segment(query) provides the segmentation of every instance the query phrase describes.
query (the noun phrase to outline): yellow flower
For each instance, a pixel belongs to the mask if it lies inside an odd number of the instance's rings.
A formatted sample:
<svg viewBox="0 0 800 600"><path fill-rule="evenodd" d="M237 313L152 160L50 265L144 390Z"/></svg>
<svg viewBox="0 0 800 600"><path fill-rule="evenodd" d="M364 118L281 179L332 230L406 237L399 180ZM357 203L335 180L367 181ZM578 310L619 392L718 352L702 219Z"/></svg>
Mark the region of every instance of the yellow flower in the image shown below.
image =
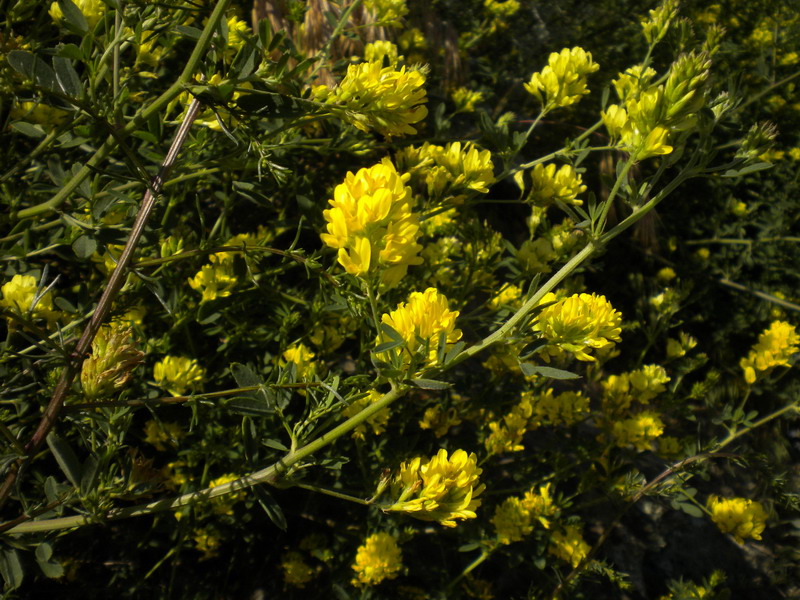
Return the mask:
<svg viewBox="0 0 800 600"><path fill-rule="evenodd" d="M577 199L577 195L585 191L587 187L583 185L581 177L571 165L564 164L556 172L556 164L547 165L537 164L531 172L531 178L532 188L529 195L529 199L536 204L542 206L548 206L556 202L572 205L582 205L583 201Z"/></svg>
<svg viewBox="0 0 800 600"><path fill-rule="evenodd" d="M676 277L676 273L672 268L668 267L664 267L657 272L656 277L660 282L664 283L668 283Z"/></svg>
<svg viewBox="0 0 800 600"><path fill-rule="evenodd" d="M599 65L592 62L591 54L586 52L581 47L575 47L571 49L565 48L559 53L551 53L548 59L548 64L542 71L533 74L530 81L523 86L542 103L545 111L560 107L564 107L577 103L582 96L589 93L586 76L599 69Z"/></svg>
<svg viewBox="0 0 800 600"><path fill-rule="evenodd" d="M562 357L565 351L573 354L579 361L592 361L596 359L588 354L593 350L603 350L614 346L614 342L620 341L621 323L621 314L612 307L605 297L594 294L576 294L559 301L543 309L539 314L533 327L548 343L541 351L542 357L547 363L551 357ZM553 293L548 293L543 297L541 304L550 303L557 299Z"/></svg>
<svg viewBox="0 0 800 600"><path fill-rule="evenodd" d="M421 456L402 463L398 474L392 483L393 494L399 499L390 506L383 509L387 512L402 512L419 519L429 521L436 521L447 527L456 527L456 521L476 517L475 511L482 502L477 498L485 489L484 484L479 484L478 479L482 471L477 465L477 456L473 453L468 455L464 450L456 450L449 459L448 452L442 448L436 455L423 464Z"/></svg>
<svg viewBox="0 0 800 600"><path fill-rule="evenodd" d="M406 273L409 265L421 264L422 259L416 255L422 247L416 243L419 232L419 222L417 216L411 212L412 197L410 188L404 185L406 178L398 174L393 164L388 158L369 168L360 169L356 174L348 172L344 182L334 189L334 199L328 201L332 207L322 212L327 224L327 233L320 234L322 241L330 247L338 249L338 262L352 275L365 277L372 271L381 268L382 283L387 287L395 286Z"/></svg>
<svg viewBox="0 0 800 600"><path fill-rule="evenodd" d="M667 357L671 359L683 357L686 353L697 345L697 340L693 337L683 332L680 332L678 341L670 337L667 341L667 350L666 348Z"/></svg>
<svg viewBox="0 0 800 600"><path fill-rule="evenodd" d="M156 363L154 367L154 378L159 386L165 389L174 396L182 396L187 390L196 391L205 380L205 370L198 364L196 360L185 357L171 356L166 356L163 360Z"/></svg>
<svg viewBox="0 0 800 600"><path fill-rule="evenodd" d="M639 451L643 451L651 449L653 440L662 435L665 426L657 413L650 411L644 411L630 418L614 422L612 428L612 434L614 438L615 445L619 447L624 447L632 445Z"/></svg>
<svg viewBox="0 0 800 600"><path fill-rule="evenodd" d="M797 352L800 339L794 326L784 321L774 321L759 337L758 341L753 347L746 358L741 359L740 365L744 372L745 381L749 384L755 383L757 376L757 371L766 371L777 366L790 366L789 359Z"/></svg>
<svg viewBox="0 0 800 600"><path fill-rule="evenodd" d="M53 322L57 317L57 312L53 311L52 291L48 291L40 295L39 287L35 277L28 275L21 275L17 274L12 277L11 281L5 283L0 290L3 296L0 300L0 305L14 312L26 317L36 319L43 318Z"/></svg>
<svg viewBox="0 0 800 600"><path fill-rule="evenodd" d="M284 576L284 580L288 585L298 588L304 588L306 584L313 579L315 572L304 560L302 555L298 552L289 552L283 558L281 562L281 566Z"/></svg>
<svg viewBox="0 0 800 600"><path fill-rule="evenodd" d="M106 4L101 0L73 0L73 2L86 19L89 29L93 29L102 17L106 10ZM62 11L57 2L53 2L48 10L51 17L55 22L60 24L64 18Z"/></svg>
<svg viewBox="0 0 800 600"><path fill-rule="evenodd" d="M498 542L505 545L521 540L531 533L537 521L545 528L549 528L550 523L547 517L552 516L557 510L550 495L550 484L539 487L539 493L529 490L522 498L516 497L507 498L497 508L491 521L495 527Z"/></svg>
<svg viewBox="0 0 800 600"><path fill-rule="evenodd" d="M235 503L245 498L246 493L243 489L239 489L230 493L212 498L211 502L213 509L216 514L233 515L233 507ZM214 488L231 482L239 478L233 474L227 474L214 479L209 484L209 488Z"/></svg>
<svg viewBox="0 0 800 600"><path fill-rule="evenodd" d="M388 65L396 65L403 57L399 56L397 46L391 42L386 40L377 40L367 44L364 48L364 59L368 62L375 62L383 64L386 57Z"/></svg>
<svg viewBox="0 0 800 600"><path fill-rule="evenodd" d="M574 568L586 557L590 549L589 545L583 539L580 525L573 524L566 526L563 530L554 532L551 538L548 552L567 562Z"/></svg>
<svg viewBox="0 0 800 600"><path fill-rule="evenodd" d="M356 573L356 577L352 581L353 585L360 586L364 585L369 586L376 585L387 579L395 579L402 569L402 553L394 537L386 532L379 532L368 537L362 545L357 549L355 563L351 566Z"/></svg>
<svg viewBox="0 0 800 600"><path fill-rule="evenodd" d="M557 257L550 241L543 237L540 237L534 240L526 240L520 247L517 253L517 258L525 269L532 273L547 273L551 271L550 263L554 261Z"/></svg>
<svg viewBox="0 0 800 600"><path fill-rule="evenodd" d="M436 437L440 438L447 434L450 428L460 425L462 421L455 407L451 407L446 410L442 410L438 405L427 409L419 423L420 429L433 430Z"/></svg>
<svg viewBox="0 0 800 600"><path fill-rule="evenodd" d="M353 430L352 435L353 439L365 440L368 424L374 435L381 435L385 430L391 415L390 407L386 407L359 425ZM349 418L354 416L381 398L383 394L371 389L367 396L355 401L342 411L342 417Z"/></svg>
<svg viewBox="0 0 800 600"><path fill-rule="evenodd" d="M489 14L496 18L501 19L508 18L517 13L520 8L520 3L516 0L484 0L484 6Z"/></svg>
<svg viewBox="0 0 800 600"><path fill-rule="evenodd" d="M216 531L208 528L203 528L196 531L194 535L195 548L203 554L201 560L206 560L217 556L219 547L221 546L221 541Z"/></svg>
<svg viewBox="0 0 800 600"><path fill-rule="evenodd" d="M651 68L643 69L642 65L636 65L619 74L617 78L611 81L620 100L624 101L630 98L636 98L641 92L649 87L649 83L657 71Z"/></svg>
<svg viewBox="0 0 800 600"><path fill-rule="evenodd" d="M678 15L678 0L664 0L657 8L649 11L648 18L641 20L642 29L646 40L652 45L661 40L666 34L671 22Z"/></svg>
<svg viewBox="0 0 800 600"><path fill-rule="evenodd" d="M405 0L365 0L364 7L374 15L377 22L384 26L401 26L400 19L409 13Z"/></svg>
<svg viewBox="0 0 800 600"><path fill-rule="evenodd" d="M201 302L206 302L230 296L237 283L237 277L234 275L231 263L217 264L219 265L209 264L203 265L194 277L188 280L190 287L202 294L202 298Z"/></svg>
<svg viewBox="0 0 800 600"><path fill-rule="evenodd" d="M509 306L513 308L518 308L523 294L522 289L512 283L502 288L500 292L490 300L488 306L493 310L499 310L505 306Z"/></svg>
<svg viewBox="0 0 800 600"><path fill-rule="evenodd" d="M55 107L38 102L24 101L15 104L10 112L11 119L18 119L41 125L45 130L50 131L65 123L70 116L71 113L60 108Z"/></svg>
<svg viewBox="0 0 800 600"><path fill-rule="evenodd" d="M548 389L544 392L534 395L529 392L524 392L523 395L530 394L531 398L531 427L537 427L545 424L552 425L572 425L589 415L589 399L580 392L566 391L554 397L552 389Z"/></svg>
<svg viewBox="0 0 800 600"><path fill-rule="evenodd" d="M627 410L633 401L645 404L666 390L665 384L671 381L665 369L658 365L646 365L640 369L618 375L611 375L602 383L603 391L603 409L608 414Z"/></svg>
<svg viewBox="0 0 800 600"><path fill-rule="evenodd" d="M184 431L178 423L158 422L152 419L145 422L145 442L151 444L157 451L162 452L166 451L168 446L173 447L177 446L177 442L185 436Z"/></svg>
<svg viewBox="0 0 800 600"><path fill-rule="evenodd" d="M421 71L412 69L407 71L405 67L398 69L396 65L383 66L382 60L349 65L346 75L337 87L332 89L324 85L314 87L312 92L316 99L330 105L333 113L363 131L367 132L372 129L386 136L399 136L418 133L412 125L421 121L427 116L425 82L425 77Z"/></svg>
<svg viewBox="0 0 800 600"><path fill-rule="evenodd" d="M400 303L395 310L381 316L381 322L395 330L404 341L403 358L406 363L421 356L424 363L433 364L437 362L440 338L444 333L444 340L448 347L458 341L462 334L461 330L455 328L455 323L460 311L449 311L447 298L434 288L427 288L424 293L415 292L410 295L407 303ZM377 340L378 344L391 341L391 337L382 331Z"/></svg>
<svg viewBox="0 0 800 600"><path fill-rule="evenodd" d="M456 112L461 112L470 113L475 111L475 105L483 100L483 94L479 91L472 91L465 87L459 87L450 94L456 108Z"/></svg>
<svg viewBox="0 0 800 600"><path fill-rule="evenodd" d="M292 362L296 367L296 375L298 380L310 378L316 373L316 366L313 361L315 354L304 344L300 343L289 347L283 352L280 364L285 367Z"/></svg>
<svg viewBox="0 0 800 600"><path fill-rule="evenodd" d="M445 147L426 142L420 147L408 146L397 153L396 157L400 169L409 173L415 188L427 188L428 199L434 204L448 200L454 203L462 203L470 192L487 193L494 182L492 155L488 150L481 150L471 143L462 144L458 142L448 143Z"/></svg>
<svg viewBox="0 0 800 600"><path fill-rule="evenodd" d="M226 51L226 55L230 61L240 49L245 45L248 38L252 33L250 26L244 21L234 16L227 18L228 38L228 47Z"/></svg>
<svg viewBox="0 0 800 600"><path fill-rule="evenodd" d="M92 342L92 348L91 355L83 361L80 377L82 390L86 399L90 401L97 400L109 395L123 386L131 379L133 369L143 361L144 354L136 348L130 327L117 323L101 326Z"/></svg>
<svg viewBox="0 0 800 600"><path fill-rule="evenodd" d="M762 505L758 502L742 498L727 499L711 496L708 500L708 506L713 521L723 533L731 533L739 544L743 544L745 538L760 540L768 516Z"/></svg>

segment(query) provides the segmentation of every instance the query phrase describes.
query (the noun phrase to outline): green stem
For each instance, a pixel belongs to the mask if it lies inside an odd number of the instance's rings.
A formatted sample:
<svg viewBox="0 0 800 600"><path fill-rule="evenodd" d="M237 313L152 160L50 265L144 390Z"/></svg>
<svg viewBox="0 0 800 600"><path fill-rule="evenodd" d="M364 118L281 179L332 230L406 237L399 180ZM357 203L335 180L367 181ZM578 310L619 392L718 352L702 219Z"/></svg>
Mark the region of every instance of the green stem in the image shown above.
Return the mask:
<svg viewBox="0 0 800 600"><path fill-rule="evenodd" d="M447 587L447 591L451 591L458 583L489 558L493 552L495 548L484 548L479 556L466 566L462 572L452 580L450 582Z"/></svg>
<svg viewBox="0 0 800 600"><path fill-rule="evenodd" d="M371 501L367 500L318 486L304 483L296 483L291 486L296 487L316 492L339 499L367 506L371 505Z"/></svg>
<svg viewBox="0 0 800 600"><path fill-rule="evenodd" d="M202 58L231 0L220 0L215 7L190 56L183 71L172 85L148 106L140 110L125 127L119 130L115 136L110 135L77 173L70 178L54 196L47 201L19 211L11 216L11 220L21 220L31 218L54 211L66 201L70 196L101 164L116 148L119 140L125 140L146 123L148 119L156 115L184 91L185 84L189 82Z"/></svg>

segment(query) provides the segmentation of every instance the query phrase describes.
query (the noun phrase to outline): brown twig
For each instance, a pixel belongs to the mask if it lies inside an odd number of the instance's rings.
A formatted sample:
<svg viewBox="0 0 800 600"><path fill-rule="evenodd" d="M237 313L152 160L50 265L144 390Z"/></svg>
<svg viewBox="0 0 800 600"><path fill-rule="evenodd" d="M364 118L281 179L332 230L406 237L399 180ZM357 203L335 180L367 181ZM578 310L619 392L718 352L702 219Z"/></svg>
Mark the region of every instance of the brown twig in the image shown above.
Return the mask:
<svg viewBox="0 0 800 600"><path fill-rule="evenodd" d="M25 455L13 463L0 490L0 508L4 505L23 465L37 452L56 423L68 391L82 364L82 360L89 350L92 342L109 312L115 299L124 283L133 254L157 200L155 194L158 194L186 139L192 124L198 113L200 105L198 100L194 99L187 110L183 121L161 166L158 173L152 180L144 196L125 247L111 275L95 310L76 345L68 358L67 363L55 388L53 394L35 431L25 447Z"/></svg>

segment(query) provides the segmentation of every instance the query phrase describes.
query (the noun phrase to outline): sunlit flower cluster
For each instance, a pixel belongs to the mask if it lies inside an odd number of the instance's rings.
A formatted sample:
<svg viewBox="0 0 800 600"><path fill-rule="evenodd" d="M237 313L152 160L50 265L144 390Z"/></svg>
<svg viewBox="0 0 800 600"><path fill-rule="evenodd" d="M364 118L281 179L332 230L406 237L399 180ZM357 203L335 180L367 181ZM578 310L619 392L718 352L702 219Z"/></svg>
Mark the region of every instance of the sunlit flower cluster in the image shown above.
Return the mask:
<svg viewBox="0 0 800 600"><path fill-rule="evenodd" d="M483 92L470 90L469 88L464 87L460 87L451 92L451 98L455 106L457 112L461 112L470 113L475 111L476 105L483 100Z"/></svg>
<svg viewBox="0 0 800 600"><path fill-rule="evenodd" d="M52 322L58 317L58 313L53 310L53 299L51 290L41 294L36 278L30 275L21 275L17 274L12 277L11 281L6 282L0 289L2 293L2 299L0 299L0 306L27 318L38 319L42 318Z"/></svg>
<svg viewBox="0 0 800 600"><path fill-rule="evenodd" d="M327 224L327 233L320 234L322 241L330 247L338 249L338 262L352 275L364 277L380 268L382 283L388 287L395 285L406 273L409 265L421 264L422 260L417 254L421 248L416 242L419 232L419 220L411 210L412 197L410 188L405 185L407 176L401 176L387 157L381 162L369 168L360 169L357 173L348 172L344 182L334 189L334 198L328 202L332 207L322 212Z"/></svg>
<svg viewBox="0 0 800 600"><path fill-rule="evenodd" d="M448 452L442 448L436 455L426 462L420 457L402 463L398 474L392 482L392 494L397 500L390 506L383 509L389 512L402 512L419 519L429 521L435 521L446 527L456 527L456 520L462 520L476 517L475 510L482 504L478 497L486 487L477 480L483 471L477 465L477 458L474 453L468 454L463 450L456 450L448 459Z"/></svg>
<svg viewBox="0 0 800 600"><path fill-rule="evenodd" d="M419 422L420 428L426 430L432 430L437 439L445 436L450 429L462 423L462 421L456 408L452 407L445 409L437 405L432 407L427 408L422 418Z"/></svg>
<svg viewBox="0 0 800 600"><path fill-rule="evenodd" d="M521 288L513 284L509 284L502 288L498 294L490 299L488 306L493 310L499 310L505 306L509 306L513 308L517 308L522 298L523 292Z"/></svg>
<svg viewBox="0 0 800 600"><path fill-rule="evenodd" d="M493 164L489 150L481 150L471 143L454 142L441 146L426 142L420 147L409 146L397 152L398 169L411 173L411 181L414 188L426 189L428 199L434 203L446 200L456 203L462 202L470 192L487 193L494 180Z"/></svg>
<svg viewBox="0 0 800 600"><path fill-rule="evenodd" d="M365 61L383 63L385 59L387 64L392 65L396 65L403 57L399 55L397 46L393 43L387 40L376 40L365 45L364 50L364 57Z"/></svg>
<svg viewBox="0 0 800 600"><path fill-rule="evenodd" d="M101 0L73 0L73 2L83 15L90 29L93 29L107 10L107 5ZM61 24L64 20L64 15L58 2L53 2L50 6L48 13L55 22Z"/></svg>
<svg viewBox="0 0 800 600"><path fill-rule="evenodd" d="M388 423L391 413L390 407L386 407L370 417L364 422L358 425L352 432L352 438L364 441L369 427L374 435L379 435L384 432ZM382 394L374 390L370 390L366 397L354 401L342 411L342 417L347 418L354 416L372 404L381 399Z"/></svg>
<svg viewBox="0 0 800 600"><path fill-rule="evenodd" d="M602 382L603 392L603 407L605 412L609 413L627 410L634 401L645 404L666 390L665 384L671 381L664 368L658 365L652 365L646 365L639 369L618 375L611 375Z"/></svg>
<svg viewBox="0 0 800 600"><path fill-rule="evenodd" d="M548 206L557 202L572 205L580 205L584 202L576 197L588 189L583 183L581 177L570 164L565 164L557 169L554 163L546 165L540 163L536 165L530 173L532 187L529 193L529 200L541 206Z"/></svg>
<svg viewBox="0 0 800 600"><path fill-rule="evenodd" d="M281 366L285 367L292 363L296 369L296 376L298 380L306 379L312 377L316 371L316 365L314 362L315 354L304 344L300 343L291 346L283 352L280 362Z"/></svg>
<svg viewBox="0 0 800 600"><path fill-rule="evenodd" d="M509 452L518 452L524 450L522 439L529 427L533 410L530 393L523 393L520 401L511 410L499 420L489 422L488 426L490 433L483 442L489 454L501 454Z"/></svg>
<svg viewBox="0 0 800 600"><path fill-rule="evenodd" d="M584 540L582 534L582 526L577 524L570 524L561 530L555 531L551 538L548 552L567 562L574 568L586 557L590 549L589 545Z"/></svg>
<svg viewBox="0 0 800 600"><path fill-rule="evenodd" d="M413 125L423 120L427 116L425 82L425 76L421 71L404 67L398 69L396 65L383 66L382 60L350 65L345 76L338 86L333 88L324 85L316 86L311 90L316 99L329 105L338 116L366 133L372 129L387 136L401 136L418 132Z"/></svg>
<svg viewBox="0 0 800 600"><path fill-rule="evenodd" d="M534 73L529 82L523 87L542 103L545 111L560 107L565 107L577 103L584 95L589 93L587 86L587 75L598 70L600 66L593 62L591 55L578 46L571 49L565 48L560 52L551 53L548 59L548 65L543 68L541 72Z"/></svg>
<svg viewBox="0 0 800 600"><path fill-rule="evenodd" d="M633 446L638 452L651 449L653 440L662 435L664 430L664 425L659 415L652 411L644 411L629 418L615 421L612 426L612 435L616 446L621 447Z"/></svg>
<svg viewBox="0 0 800 600"><path fill-rule="evenodd" d="M543 359L549 362L550 358L561 358L566 353L570 353L577 359L583 361L596 361L590 352L608 349L621 339L621 314L612 307L605 297L594 294L576 294L558 301L553 293L548 293L541 299L541 304L555 303L543 309L539 314L532 328L549 343L539 352Z"/></svg>
<svg viewBox="0 0 800 600"><path fill-rule="evenodd" d="M398 334L404 343L402 347L405 362L421 355L424 362L431 364L437 362L440 340L442 334L446 345L453 344L461 338L462 332L454 326L460 311L450 311L447 298L434 288L429 288L422 292L413 292L406 303L400 303L396 309L388 314L382 315L381 322L390 327ZM389 342L392 338L383 331L378 338L379 343Z"/></svg>
<svg viewBox="0 0 800 600"><path fill-rule="evenodd" d="M198 364L197 360L186 357L172 356L165 356L163 360L156 363L154 367L154 378L157 384L174 396L180 396L189 391L193 392L199 389L201 385L205 380L205 370Z"/></svg>
<svg viewBox="0 0 800 600"><path fill-rule="evenodd" d="M508 497L497 508L491 521L495 527L498 543L503 544L508 544L522 540L532 532L537 523L547 529L551 525L548 517L552 517L557 511L557 507L553 502L550 489L551 483L539 487L538 493L531 490L525 493L524 497Z"/></svg>
<svg viewBox="0 0 800 600"><path fill-rule="evenodd" d="M131 329L118 323L101 326L92 342L90 356L83 361L80 377L82 391L86 399L90 401L102 399L122 387L131 379L133 369L143 361L144 353L137 349L134 342Z"/></svg>
<svg viewBox="0 0 800 600"><path fill-rule="evenodd" d="M554 396L553 389L548 389L543 392L536 394L527 391L523 394L530 394L532 411L530 422L531 429L544 425L572 425L585 418L589 413L589 398L585 396L579 391L566 391Z"/></svg>
<svg viewBox="0 0 800 600"><path fill-rule="evenodd" d="M740 365L744 372L744 376L747 383L751 384L755 382L759 372L764 372L776 366L790 366L790 358L799 351L800 338L794 326L784 321L774 321L759 337L758 341L753 347L746 358L741 358Z"/></svg>
<svg viewBox="0 0 800 600"><path fill-rule="evenodd" d="M361 546L357 549L355 562L352 567L356 574L352 582L355 585L360 586L364 585L369 586L376 585L385 580L396 578L402 569L402 552L393 535L384 532L380 532L369 536Z"/></svg>
<svg viewBox="0 0 800 600"><path fill-rule="evenodd" d="M767 513L759 502L743 498L734 498L728 499L711 496L708 500L708 507L713 521L723 533L731 533L739 544L743 543L746 538L760 540L768 517Z"/></svg>

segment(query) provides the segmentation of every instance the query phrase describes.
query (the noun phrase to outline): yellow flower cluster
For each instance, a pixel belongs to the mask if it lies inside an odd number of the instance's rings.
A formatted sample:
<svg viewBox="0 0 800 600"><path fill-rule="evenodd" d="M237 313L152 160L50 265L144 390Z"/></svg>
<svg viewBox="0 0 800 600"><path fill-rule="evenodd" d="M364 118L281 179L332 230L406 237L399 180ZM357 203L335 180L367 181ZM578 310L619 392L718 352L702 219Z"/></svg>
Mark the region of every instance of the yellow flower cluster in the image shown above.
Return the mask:
<svg viewBox="0 0 800 600"><path fill-rule="evenodd" d="M587 187L583 183L581 177L571 165L565 164L556 170L556 165L552 163L546 166L540 163L530 172L532 187L528 199L537 205L545 207L557 202L575 206L582 205L583 201L577 198L578 194L586 191Z"/></svg>
<svg viewBox="0 0 800 600"><path fill-rule="evenodd" d="M402 553L395 538L391 534L380 532L369 536L361 546L357 549L355 563L351 566L356 573L356 577L352 581L353 585L360 586L364 585L369 586L376 585L387 579L395 579L402 569Z"/></svg>
<svg viewBox="0 0 800 600"><path fill-rule="evenodd" d="M448 299L434 288L429 288L422 292L413 292L406 303L400 303L396 309L388 314L382 315L381 322L395 330L405 343L403 349L403 359L407 363L421 355L423 363L430 364L436 363L439 350L440 338L443 332L446 345L453 344L461 338L461 330L455 328L455 322L460 312L448 310ZM381 332L376 342L383 343L392 340L385 332Z"/></svg>
<svg viewBox="0 0 800 600"><path fill-rule="evenodd" d="M438 438L445 436L450 429L458 425L462 422L457 409L455 407L451 407L445 410L438 406L427 408L422 418L419 422L420 429L433 430L435 436Z"/></svg>
<svg viewBox="0 0 800 600"><path fill-rule="evenodd" d="M25 317L36 319L42 318L52 321L57 319L58 313L53 310L53 303L52 292L48 291L40 295L36 278L30 275L21 275L17 274L12 277L11 281L4 283L1 289L2 293L1 306Z"/></svg>
<svg viewBox="0 0 800 600"><path fill-rule="evenodd" d="M521 400L511 411L498 421L491 421L488 426L490 433L483 443L490 455L516 452L524 450L521 440L528 429L533 411L530 393L523 393Z"/></svg>
<svg viewBox="0 0 800 600"><path fill-rule="evenodd" d="M589 415L589 398L585 396L579 391L567 391L555 396L552 389L548 389L540 394L531 394L531 400L532 412L530 420L530 428L536 428L542 425L572 425Z"/></svg>
<svg viewBox="0 0 800 600"><path fill-rule="evenodd" d="M758 341L753 347L746 358L741 358L740 365L744 372L745 381L749 384L755 383L758 373L765 371L777 366L790 366L789 359L799 350L800 339L794 326L784 321L774 321L759 337Z"/></svg>
<svg viewBox="0 0 800 600"><path fill-rule="evenodd" d="M615 444L619 447L624 447L632 445L639 451L651 450L653 440L662 435L664 430L664 424L657 413L650 411L643 411L630 418L614 421L612 428L612 434Z"/></svg>
<svg viewBox="0 0 800 600"><path fill-rule="evenodd" d="M474 453L468 454L463 450L456 450L448 459L448 452L442 448L436 455L423 464L423 458L418 457L401 464L399 473L392 482L392 492L397 499L395 503L383 510L390 512L402 512L419 519L429 521L436 521L447 527L456 527L456 521L476 517L475 510L482 504L478 497L486 487L477 480L482 471L477 465L477 458Z"/></svg>
<svg viewBox="0 0 800 600"><path fill-rule="evenodd" d="M653 45L662 39L666 34L672 21L678 15L678 0L664 0L658 7L649 11L648 18L641 19L641 24L644 36L649 44Z"/></svg>
<svg viewBox="0 0 800 600"><path fill-rule="evenodd" d="M210 263L203 266L197 274L188 280L190 287L203 295L201 303L230 296L238 283L235 267L236 263L237 252L220 252L209 256ZM256 232L239 234L232 237L226 241L224 245L239 248L256 245L266 242L273 234L263 226L259 226Z"/></svg>
<svg viewBox="0 0 800 600"><path fill-rule="evenodd" d="M582 96L589 93L587 86L587 75L598 70L600 65L592 62L591 54L586 52L581 47L575 47L571 49L565 48L560 52L551 53L548 59L548 65L543 68L541 72L534 73L529 82L524 85L525 89L539 100L543 105L543 110L548 111L556 108L569 106L578 102Z"/></svg>
<svg viewBox="0 0 800 600"><path fill-rule="evenodd" d="M408 14L408 8L405 0L365 0L364 5L367 10L374 15L377 22L384 26L400 26L399 20Z"/></svg>
<svg viewBox="0 0 800 600"><path fill-rule="evenodd" d="M310 582L316 572L305 562L301 553L292 551L286 554L281 561L281 566L285 583L293 587L300 588L304 588L306 584Z"/></svg>
<svg viewBox="0 0 800 600"><path fill-rule="evenodd" d="M91 355L83 361L80 377L82 391L87 400L92 401L101 399L109 395L123 386L131 379L133 369L143 361L144 353L138 350L135 345L130 327L113 323L101 327L92 342L92 348Z"/></svg>
<svg viewBox="0 0 800 600"><path fill-rule="evenodd" d="M304 344L300 343L289 347L283 353L280 361L280 365L285 367L291 363L295 365L296 369L296 376L298 380L312 378L316 371L316 365L313 361L316 355Z"/></svg>
<svg viewBox="0 0 800 600"><path fill-rule="evenodd" d="M666 389L665 384L669 382L670 378L663 367L654 364L644 366L637 370L617 375L611 375L602 383L603 391L603 410L608 414L628 410L633 401L646 404Z"/></svg>
<svg viewBox="0 0 800 600"><path fill-rule="evenodd" d="M672 133L690 130L695 126L697 115L705 104L704 85L709 75L710 62L706 54L683 54L673 63L665 83L651 86L650 82L655 73L652 69L643 70L641 66L633 67L619 76L614 85L622 104L612 104L600 115L612 139L620 141L621 146L637 160L671 153L673 149L669 144Z"/></svg>
<svg viewBox="0 0 800 600"><path fill-rule="evenodd" d="M460 87L451 92L451 98L455 106L457 114L459 112L470 113L475 111L476 105L483 100L483 94L479 91L472 91L465 87Z"/></svg>
<svg viewBox="0 0 800 600"><path fill-rule="evenodd" d="M372 271L381 268L381 282L387 287L395 286L406 273L409 265L421 264L422 259L416 255L422 247L416 243L419 232L419 220L411 210L412 198L410 188L405 185L408 176L401 176L387 157L381 162L369 168L362 168L355 174L348 172L344 182L334 189L334 198L328 202L332 207L322 212L327 224L327 233L320 234L322 241L330 247L338 249L338 262L352 275L365 277Z"/></svg>
<svg viewBox="0 0 800 600"><path fill-rule="evenodd" d="M177 442L185 436L184 431L178 423L159 422L154 420L148 420L145 424L145 436L144 441L152 445L157 451L162 452L166 451L169 447L173 447L177 446Z"/></svg>
<svg viewBox="0 0 800 600"><path fill-rule="evenodd" d="M582 536L582 527L576 524L567 525L563 530L554 532L551 538L548 552L567 562L574 568L586 557L590 549L589 545L585 542Z"/></svg>
<svg viewBox="0 0 800 600"><path fill-rule="evenodd" d="M538 493L530 489L522 498L516 497L508 497L497 508L491 521L495 527L498 543L505 545L522 540L533 531L536 522L540 523L544 528L549 528L550 522L548 518L554 515L557 511L550 494L551 483L540 487Z"/></svg>
<svg viewBox="0 0 800 600"><path fill-rule="evenodd" d="M10 112L11 119L18 119L41 125L46 131L50 131L66 122L71 113L62 109L38 102L26 101L15 103Z"/></svg>
<svg viewBox="0 0 800 600"><path fill-rule="evenodd" d="M101 0L73 0L73 2L86 19L89 29L93 29L102 17L107 9L106 4ZM54 21L59 24L65 19L63 13L57 2L53 2L50 6L48 13Z"/></svg>
<svg viewBox="0 0 800 600"><path fill-rule="evenodd" d="M420 147L408 146L398 152L396 157L400 170L411 173L411 183L415 189L426 189L429 200L433 203L439 203L448 200L454 203L462 203L470 192L487 193L494 182L493 164L489 150L480 150L470 142L463 145L459 142L448 143L445 147L426 142Z"/></svg>
<svg viewBox="0 0 800 600"><path fill-rule="evenodd" d="M230 493L212 498L211 502L214 512L221 515L233 515L233 506L239 501L244 499L246 495L244 489L239 489ZM214 479L209 484L209 488L214 488L231 482L239 478L233 474L227 474Z"/></svg>
<svg viewBox="0 0 800 600"><path fill-rule="evenodd" d="M512 283L502 288L499 293L490 299L488 306L493 310L500 310L505 306L509 306L513 308L518 308L523 294L522 289Z"/></svg>
<svg viewBox="0 0 800 600"><path fill-rule="evenodd" d="M185 357L171 356L166 356L163 360L156 363L154 367L154 379L159 386L165 389L174 396L180 396L189 391L196 391L205 380L205 370L198 364L196 360Z"/></svg>
<svg viewBox="0 0 800 600"><path fill-rule="evenodd" d="M382 60L350 65L345 76L338 86L333 88L323 85L313 87L312 93L316 100L329 104L334 114L363 131L367 132L372 129L386 136L400 136L417 132L413 124L420 122L427 116L425 82L425 75L418 70L412 69L407 71L405 67L398 69L396 65L383 66Z"/></svg>
<svg viewBox="0 0 800 600"><path fill-rule="evenodd" d="M666 353L668 358L673 359L683 357L686 353L694 348L697 344L697 340L684 332L680 332L679 339L669 338L667 340Z"/></svg>
<svg viewBox="0 0 800 600"><path fill-rule="evenodd" d="M390 407L386 407L356 427L352 433L352 438L360 440L365 440L367 431L367 424L371 428L374 435L381 435L385 430L391 415ZM347 418L354 416L381 398L383 394L371 389L367 396L353 402L342 411L342 417Z"/></svg>
<svg viewBox="0 0 800 600"><path fill-rule="evenodd" d="M227 17L228 43L226 51L226 58L231 61L240 49L245 45L248 38L252 33L251 28L246 21L240 19L235 16Z"/></svg>
<svg viewBox="0 0 800 600"><path fill-rule="evenodd" d="M484 0L484 6L489 14L496 18L504 19L512 16L518 12L520 8L520 3L516 0Z"/></svg>
<svg viewBox="0 0 800 600"><path fill-rule="evenodd" d="M723 533L731 533L738 543L742 544L746 538L760 540L768 516L762 505L758 502L743 498L726 499L712 496L708 500L707 505L711 513L711 517L713 521Z"/></svg>
<svg viewBox="0 0 800 600"><path fill-rule="evenodd" d="M612 307L605 297L594 294L576 294L558 301L553 293L547 293L539 304L555 303L543 309L539 314L533 326L533 330L539 333L548 343L540 352L543 359L548 363L551 357L559 359L568 351L577 359L583 361L596 361L588 352L610 349L620 339L622 315Z"/></svg>

